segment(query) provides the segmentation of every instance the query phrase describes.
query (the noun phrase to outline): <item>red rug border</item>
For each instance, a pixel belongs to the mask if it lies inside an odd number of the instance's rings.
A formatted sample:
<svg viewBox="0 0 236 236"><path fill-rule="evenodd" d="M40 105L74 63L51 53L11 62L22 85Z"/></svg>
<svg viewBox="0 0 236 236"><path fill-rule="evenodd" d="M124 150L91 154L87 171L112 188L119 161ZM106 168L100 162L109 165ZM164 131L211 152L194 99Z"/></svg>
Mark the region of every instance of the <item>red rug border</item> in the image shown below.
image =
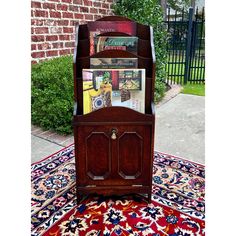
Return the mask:
<svg viewBox="0 0 236 236"><path fill-rule="evenodd" d="M205 165L198 162L192 161L188 159L186 159L182 157L167 153L163 152L157 151L158 153L171 156L181 160L190 162L194 164L201 165L203 167L205 167Z"/></svg>

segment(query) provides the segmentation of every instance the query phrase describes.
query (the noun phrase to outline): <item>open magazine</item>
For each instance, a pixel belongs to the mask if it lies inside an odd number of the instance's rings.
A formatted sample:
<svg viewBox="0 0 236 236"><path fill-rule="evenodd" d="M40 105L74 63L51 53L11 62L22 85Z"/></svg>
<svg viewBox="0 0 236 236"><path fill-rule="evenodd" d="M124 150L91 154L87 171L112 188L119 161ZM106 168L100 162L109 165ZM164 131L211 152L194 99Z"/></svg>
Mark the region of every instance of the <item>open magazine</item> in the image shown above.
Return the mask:
<svg viewBox="0 0 236 236"><path fill-rule="evenodd" d="M83 113L86 114L104 107L115 106L120 106L130 108L139 112L144 113L145 111L145 69L83 69Z"/></svg>

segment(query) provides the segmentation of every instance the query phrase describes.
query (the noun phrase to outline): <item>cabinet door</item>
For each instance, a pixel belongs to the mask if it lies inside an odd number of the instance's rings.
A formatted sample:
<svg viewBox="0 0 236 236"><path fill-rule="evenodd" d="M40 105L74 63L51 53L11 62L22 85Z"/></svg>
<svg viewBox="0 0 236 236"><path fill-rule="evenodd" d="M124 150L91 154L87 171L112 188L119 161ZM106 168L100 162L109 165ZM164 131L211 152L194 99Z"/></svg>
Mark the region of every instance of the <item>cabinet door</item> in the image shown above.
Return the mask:
<svg viewBox="0 0 236 236"><path fill-rule="evenodd" d="M82 186L89 185L96 183L100 183L105 181L111 178L112 170L112 160L111 143L111 139L108 135L108 129L103 126L89 126L85 125L87 126L82 126L78 127L77 131L78 139L78 156L77 165L78 171L77 170L79 182Z"/></svg>
<svg viewBox="0 0 236 236"><path fill-rule="evenodd" d="M120 180L122 180L122 184L137 185L148 185L150 181L150 177L151 155L151 142L150 144L151 136L151 126L143 125L138 126L122 126L118 128L118 134L116 146L114 151L116 154L117 172L117 176L118 174Z"/></svg>
<svg viewBox="0 0 236 236"><path fill-rule="evenodd" d="M151 151L151 146L150 142L151 136L151 126L145 125L122 125L113 123L113 125L104 125L82 126L78 127L78 141L79 145L78 162L79 182L81 186L90 185L149 185L150 181Z"/></svg>

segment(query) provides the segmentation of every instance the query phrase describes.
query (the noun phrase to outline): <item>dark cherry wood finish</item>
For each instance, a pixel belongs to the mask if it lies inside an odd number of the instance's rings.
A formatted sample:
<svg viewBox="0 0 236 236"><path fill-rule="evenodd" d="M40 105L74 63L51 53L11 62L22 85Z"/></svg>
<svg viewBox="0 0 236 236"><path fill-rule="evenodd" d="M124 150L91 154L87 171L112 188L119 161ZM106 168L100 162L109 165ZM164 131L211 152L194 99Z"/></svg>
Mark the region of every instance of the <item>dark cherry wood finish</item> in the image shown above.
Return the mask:
<svg viewBox="0 0 236 236"><path fill-rule="evenodd" d="M76 171L77 200L81 194L101 194L108 195L133 194L147 194L149 202L151 198L154 143L155 109L153 104L154 92L155 70L155 58L153 42L153 33L151 27L143 25L137 23L138 51L137 55L131 53L126 51L116 50L111 50L103 51L89 57L89 34L87 25L80 25L76 27L76 46L74 54L74 85L75 103L73 123L74 129L75 149ZM128 108L120 107L111 107L103 108L85 115L83 115L83 103L82 68L90 68L90 57L105 57L128 58L133 57L138 58L138 67L146 69L145 111L145 115ZM105 21L131 21L130 19L118 16L110 16L99 19ZM121 32L115 33L107 33L102 35L126 35Z"/></svg>

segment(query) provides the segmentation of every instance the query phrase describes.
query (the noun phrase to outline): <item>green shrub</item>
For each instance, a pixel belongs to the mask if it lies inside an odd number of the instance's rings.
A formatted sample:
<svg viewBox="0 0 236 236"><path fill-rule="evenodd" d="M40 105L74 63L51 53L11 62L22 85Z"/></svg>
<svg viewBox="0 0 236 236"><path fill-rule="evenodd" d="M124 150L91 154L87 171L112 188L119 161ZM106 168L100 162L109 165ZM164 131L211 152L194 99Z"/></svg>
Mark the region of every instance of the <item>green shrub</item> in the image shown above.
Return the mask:
<svg viewBox="0 0 236 236"><path fill-rule="evenodd" d="M159 101L164 94L165 90L165 82L164 84L166 74L165 69L166 60L167 56L166 46L167 40L167 33L163 24L163 16L162 9L158 1L154 0L117 0L113 5L113 10L116 15L126 16L131 19L143 24L150 25L153 27L154 35L154 40L156 60L156 69L155 92L155 101Z"/></svg>
<svg viewBox="0 0 236 236"><path fill-rule="evenodd" d="M49 130L53 130L59 133L67 134L72 132L72 128L71 124L73 113L73 98L74 94L73 87L73 65L72 56L63 56L65 57L56 58L36 64L32 65L31 82L32 99L31 104L32 119L32 123L41 127Z"/></svg>

